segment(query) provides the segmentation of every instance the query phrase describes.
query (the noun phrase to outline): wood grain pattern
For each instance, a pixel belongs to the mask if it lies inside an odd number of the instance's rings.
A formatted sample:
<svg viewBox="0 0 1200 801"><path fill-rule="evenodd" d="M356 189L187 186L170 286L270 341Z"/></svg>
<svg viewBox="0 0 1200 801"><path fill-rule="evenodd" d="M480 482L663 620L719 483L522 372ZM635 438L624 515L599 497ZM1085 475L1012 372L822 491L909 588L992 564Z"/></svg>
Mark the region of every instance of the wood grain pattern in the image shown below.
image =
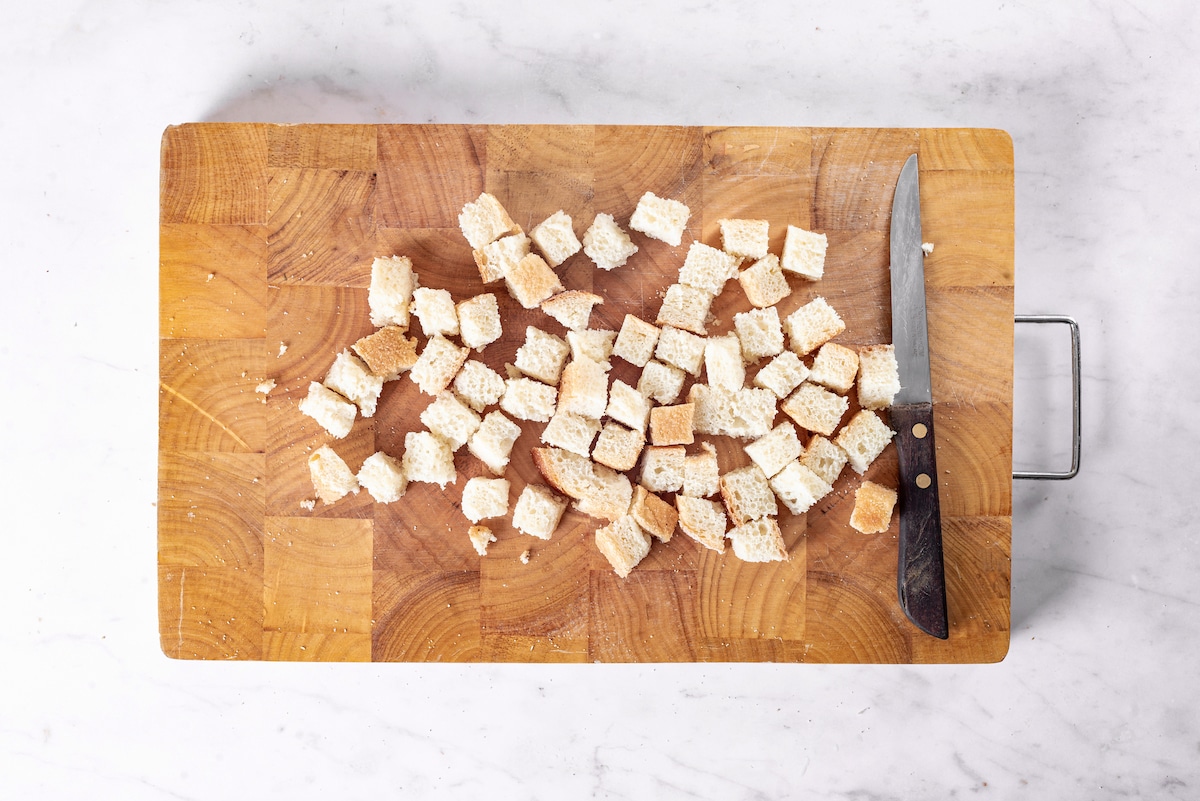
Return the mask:
<svg viewBox="0 0 1200 801"><path fill-rule="evenodd" d="M754 661L807 662L984 662L1002 659L1009 643L1014 210L1012 141L1003 132L974 129L823 129L637 126L298 125L206 124L169 127L162 142L160 257L159 619L162 650L175 658L319 661L585 662ZM803 516L780 515L790 561L759 566L705 550L681 533L652 552L626 580L618 579L593 544L596 521L570 509L548 543L521 535L504 519L489 521L498 539L482 559L469 543L459 501L466 480L487 471L464 449L455 455L457 481L445 489L415 483L397 504L375 504L366 492L308 510L307 455L329 437L295 407L340 351L370 331L366 289L374 255L412 257L423 286L447 288L457 302L482 291L471 254L457 227L458 210L484 190L496 194L526 231L560 207L572 215L579 235L599 211L613 214L623 226L645 190L685 201L693 212L678 248L634 234L640 251L626 268L602 274L580 253L558 268L564 285L601 294L591 326L618 329L626 312L652 319L693 238L717 246L723 216L770 219L772 251L779 253L787 223L825 232L830 240L825 278L817 284L793 279L781 316L820 294L838 310L849 327L839 341L857 346L890 340L888 229L896 176L911 153L919 153L924 237L936 245L926 262L950 634L943 643L909 625L896 600L896 516L885 534L865 536L848 527L856 489L865 478L895 487L898 464L891 445L861 478L847 468L831 493ZM403 378L386 385L376 416L333 445L353 469L379 448L398 456L429 399ZM523 310L499 288L504 337L474 357L503 373L531 324L562 336L562 327L537 310ZM541 482L530 456L542 426L525 422L508 472L514 501L526 482ZM710 333L724 333L750 304L732 283L714 304ZM724 471L749 463L740 443L711 437ZM639 370L616 359L610 377L635 384ZM277 383L268 396L254 391L268 377Z"/></svg>

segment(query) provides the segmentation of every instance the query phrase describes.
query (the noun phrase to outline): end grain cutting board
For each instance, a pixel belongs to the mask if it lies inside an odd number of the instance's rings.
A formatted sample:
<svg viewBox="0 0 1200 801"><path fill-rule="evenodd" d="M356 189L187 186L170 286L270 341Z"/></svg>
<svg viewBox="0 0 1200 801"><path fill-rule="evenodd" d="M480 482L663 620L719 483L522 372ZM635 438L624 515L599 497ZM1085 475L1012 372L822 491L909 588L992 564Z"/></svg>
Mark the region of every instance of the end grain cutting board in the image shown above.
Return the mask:
<svg viewBox="0 0 1200 801"><path fill-rule="evenodd" d="M601 661L985 662L1003 659L1009 641L1014 213L1012 144L1003 131L975 130L619 127L195 124L167 129L161 151L161 272L158 550L161 646L169 656L189 659L568 662ZM632 234L641 250L626 267L603 274L581 252L558 269L564 285L602 294L590 325L617 330L628 311L652 322L692 240L720 246L717 221L723 217L768 218L775 254L789 223L829 235L826 276L816 284L789 277L794 292L779 305L781 316L820 294L847 322L843 345L890 342L888 239L891 200L901 164L914 151L920 159L924 238L936 245L926 269L950 622L948 642L927 637L908 624L896 602L896 517L885 535L862 536L847 525L860 477L847 468L830 494L804 516L779 515L791 561L757 566L706 550L679 532L621 581L592 542L597 522L571 510L548 543L522 535L503 520L490 521L498 539L483 559L472 550L458 505L465 480L484 471L465 448L456 455L458 482L445 490L415 482L394 505L374 504L366 492L308 511L300 503L313 496L305 457L329 437L296 407L311 380L320 380L337 353L371 331L366 292L373 256L409 255L424 286L448 288L456 301L485 291L456 221L460 208L485 190L497 196L526 231L560 207L572 216L580 236L598 212L612 213L624 228L642 192L683 200L693 211L681 247ZM406 377L386 385L377 414L333 446L354 469L376 449L398 455L428 398ZM499 286L505 336L477 356L501 373L532 324L562 336L563 328L540 312L521 309ZM525 483L542 482L529 457L541 425L525 424L509 467L513 502ZM710 333L723 333L749 304L735 281L716 301ZM896 486L895 446L889 446L866 477ZM749 463L739 443L717 438L722 471ZM611 376L635 384L638 370L615 358ZM266 378L277 382L268 396L255 391Z"/></svg>

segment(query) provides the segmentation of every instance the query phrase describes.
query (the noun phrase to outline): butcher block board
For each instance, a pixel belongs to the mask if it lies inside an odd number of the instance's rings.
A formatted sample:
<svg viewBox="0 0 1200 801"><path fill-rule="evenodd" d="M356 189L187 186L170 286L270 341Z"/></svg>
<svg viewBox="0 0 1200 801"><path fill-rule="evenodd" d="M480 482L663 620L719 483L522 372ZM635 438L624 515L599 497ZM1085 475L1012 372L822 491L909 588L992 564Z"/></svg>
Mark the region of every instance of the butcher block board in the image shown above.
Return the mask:
<svg viewBox="0 0 1200 801"><path fill-rule="evenodd" d="M160 638L165 654L184 659L501 662L620 662L731 661L900 663L999 661L1009 643L1010 592L1014 211L1012 142L1002 131L969 129L843 129L591 126L187 124L166 130L161 149L160 354L158 551ZM374 256L409 255L423 286L447 288L457 301L490 290L500 301L505 335L475 356L503 374L531 324L563 336L563 327L537 310L522 310L498 284L484 289L456 217L483 190L496 195L526 231L559 208L570 214L580 237L598 212L612 213L623 228L644 191L686 202L692 212L680 247L632 234L640 250L624 268L602 273L581 252L558 269L563 284L602 295L590 326L618 330L626 312L653 321L693 239L720 247L719 218L769 219L771 252L780 253L787 224L826 233L830 242L823 281L789 278L793 293L778 305L781 316L820 294L848 324L838 341L853 346L890 341L888 238L893 191L902 163L919 153L924 239L936 247L925 261L950 625L947 642L922 634L907 621L896 600L897 516L885 534L862 535L847 525L861 478L847 467L832 492L805 515L779 514L790 560L754 565L703 548L681 532L653 549L627 579L618 578L593 543L598 521L569 510L550 542L524 536L503 519L489 521L497 538L483 558L472 549L459 505L463 484L486 470L465 448L456 454L457 482L445 489L413 482L398 503L376 504L365 491L313 509L306 456L331 438L296 407L312 380L321 380L337 353L372 331L366 295ZM354 469L377 449L398 456L429 398L404 376L386 385L376 414L332 446ZM525 484L542 482L530 458L542 425L525 423L508 471L512 504ZM736 281L715 301L709 333L723 333L749 304ZM895 446L889 445L865 477L895 487ZM723 471L749 463L740 443L714 437ZM635 385L639 370L616 358L610 376ZM267 378L276 383L268 395L256 390Z"/></svg>

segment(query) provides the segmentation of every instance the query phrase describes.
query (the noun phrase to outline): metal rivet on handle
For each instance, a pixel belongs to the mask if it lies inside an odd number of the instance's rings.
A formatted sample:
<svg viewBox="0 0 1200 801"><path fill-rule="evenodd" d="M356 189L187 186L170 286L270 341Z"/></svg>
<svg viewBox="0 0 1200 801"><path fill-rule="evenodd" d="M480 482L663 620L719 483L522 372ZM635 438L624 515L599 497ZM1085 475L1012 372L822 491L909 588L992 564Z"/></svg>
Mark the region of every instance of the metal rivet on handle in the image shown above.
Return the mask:
<svg viewBox="0 0 1200 801"><path fill-rule="evenodd" d="M915 477L915 482L918 488L925 489L931 486L932 481L929 475L924 473L920 473Z"/></svg>
<svg viewBox="0 0 1200 801"><path fill-rule="evenodd" d="M924 439L928 432L927 427L921 423L917 423L912 428L912 435L918 439Z"/></svg>

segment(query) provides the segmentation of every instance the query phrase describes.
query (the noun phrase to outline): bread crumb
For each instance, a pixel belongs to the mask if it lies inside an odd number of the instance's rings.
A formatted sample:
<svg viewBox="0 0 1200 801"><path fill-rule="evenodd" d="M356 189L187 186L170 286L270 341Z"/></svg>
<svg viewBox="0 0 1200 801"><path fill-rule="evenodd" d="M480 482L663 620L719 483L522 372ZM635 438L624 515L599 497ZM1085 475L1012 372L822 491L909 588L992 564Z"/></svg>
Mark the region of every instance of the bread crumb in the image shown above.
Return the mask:
<svg viewBox="0 0 1200 801"><path fill-rule="evenodd" d="M927 242L922 244L922 250L925 255L929 255L933 253L934 247L934 243Z"/></svg>
<svg viewBox="0 0 1200 801"><path fill-rule="evenodd" d="M530 549L525 549L522 553L519 558L520 562L523 564L529 564L530 560L530 556L531 552Z"/></svg>
<svg viewBox="0 0 1200 801"><path fill-rule="evenodd" d="M288 345L281 341L277 357L278 358L285 354L288 349Z"/></svg>
<svg viewBox="0 0 1200 801"><path fill-rule="evenodd" d="M272 379L268 378L257 385L254 392L267 395L276 387L276 382Z"/></svg>
<svg viewBox="0 0 1200 801"><path fill-rule="evenodd" d="M300 507L308 511L312 511L315 507L316 503L314 499L307 499L300 502Z"/></svg>
<svg viewBox="0 0 1200 801"><path fill-rule="evenodd" d="M206 279L206 283L211 281L216 277L216 273L209 273Z"/></svg>

